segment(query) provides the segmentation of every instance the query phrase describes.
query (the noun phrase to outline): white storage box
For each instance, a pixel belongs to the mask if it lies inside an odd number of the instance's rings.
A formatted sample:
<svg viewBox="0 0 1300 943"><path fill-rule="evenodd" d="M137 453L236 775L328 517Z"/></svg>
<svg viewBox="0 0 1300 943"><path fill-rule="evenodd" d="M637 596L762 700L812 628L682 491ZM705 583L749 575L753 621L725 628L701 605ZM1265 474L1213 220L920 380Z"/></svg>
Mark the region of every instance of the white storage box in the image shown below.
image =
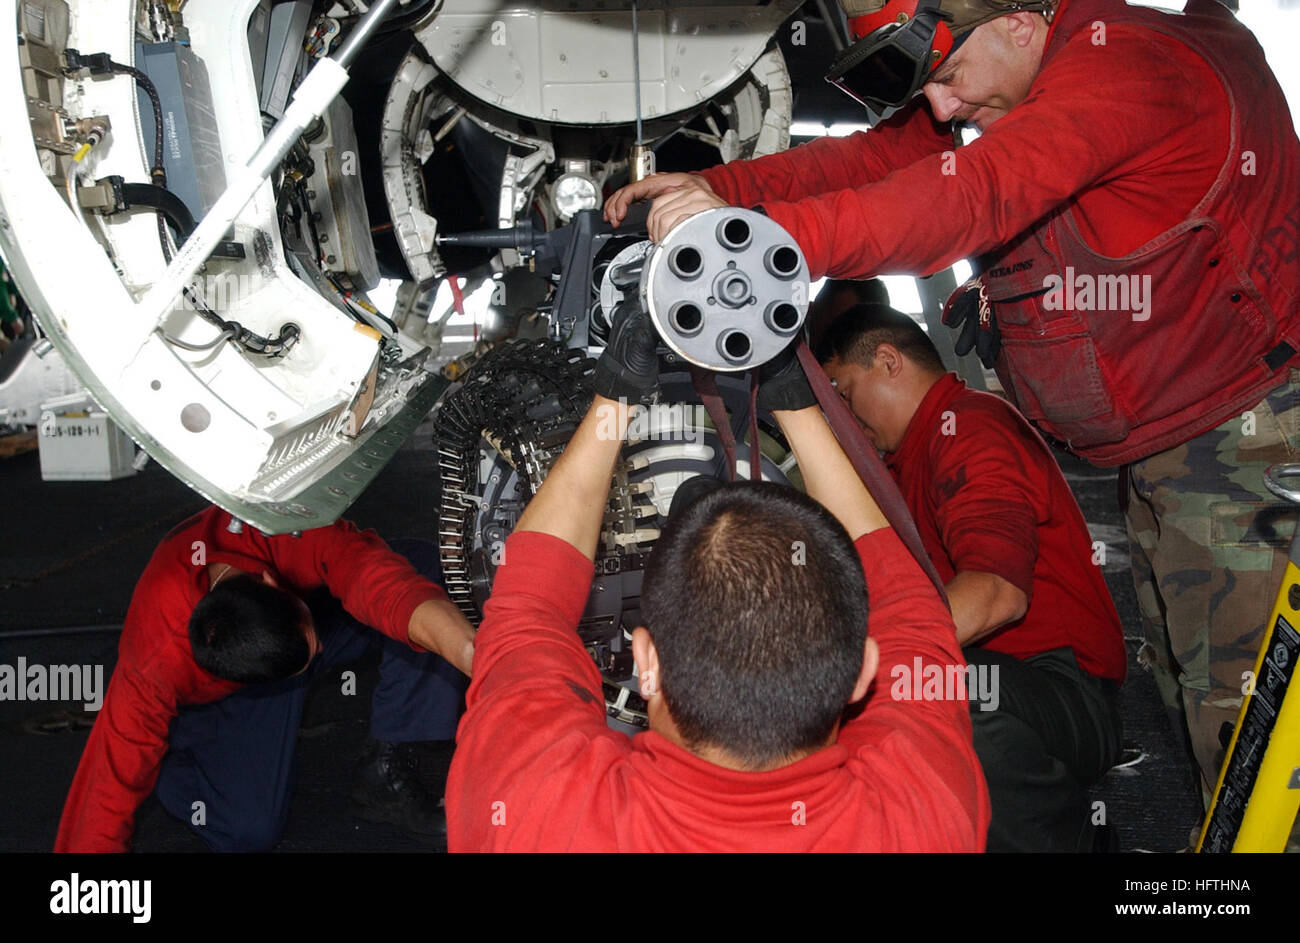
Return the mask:
<svg viewBox="0 0 1300 943"><path fill-rule="evenodd" d="M136 470L133 464L135 446L131 438L120 430L105 413L82 393L42 404L38 430L39 454L42 480L66 480L107 481L133 475Z"/></svg>

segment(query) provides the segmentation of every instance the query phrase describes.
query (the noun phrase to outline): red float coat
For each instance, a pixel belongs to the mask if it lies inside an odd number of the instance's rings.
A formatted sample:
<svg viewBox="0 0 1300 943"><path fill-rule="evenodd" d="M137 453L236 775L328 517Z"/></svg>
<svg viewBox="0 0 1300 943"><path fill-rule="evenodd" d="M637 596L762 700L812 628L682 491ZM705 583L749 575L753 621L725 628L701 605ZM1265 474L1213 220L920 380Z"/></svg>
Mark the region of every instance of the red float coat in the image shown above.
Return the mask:
<svg viewBox="0 0 1300 943"><path fill-rule="evenodd" d="M1025 98L969 145L955 149L948 126L935 122L925 102L903 109L867 133L818 141L773 156L711 168L702 174L725 201L744 206L759 205L790 232L806 253L813 276L864 277L891 272L933 273L965 257L983 256L985 281L1004 342L997 370L1008 393L1026 416L1094 464L1120 465L1186 441L1251 406L1286 379L1286 364L1300 347L1300 148L1284 97L1251 33L1218 4L1192 1L1197 13L1172 14L1110 0L1063 0L1049 33L1040 69Z"/></svg>

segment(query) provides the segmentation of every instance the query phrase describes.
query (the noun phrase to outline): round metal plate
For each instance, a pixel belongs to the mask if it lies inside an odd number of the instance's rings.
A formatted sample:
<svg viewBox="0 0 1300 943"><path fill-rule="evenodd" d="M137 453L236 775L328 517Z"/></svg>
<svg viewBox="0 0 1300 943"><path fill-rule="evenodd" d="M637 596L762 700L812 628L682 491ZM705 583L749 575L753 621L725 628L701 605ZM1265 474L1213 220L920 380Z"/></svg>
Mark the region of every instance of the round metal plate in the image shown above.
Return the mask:
<svg viewBox="0 0 1300 943"><path fill-rule="evenodd" d="M727 207L708 210L684 221L650 251L641 279L642 298L664 343L687 362L718 372L737 372L752 369L777 356L798 334L806 318L809 295L809 273L804 256L792 237L772 219L749 210Z"/></svg>

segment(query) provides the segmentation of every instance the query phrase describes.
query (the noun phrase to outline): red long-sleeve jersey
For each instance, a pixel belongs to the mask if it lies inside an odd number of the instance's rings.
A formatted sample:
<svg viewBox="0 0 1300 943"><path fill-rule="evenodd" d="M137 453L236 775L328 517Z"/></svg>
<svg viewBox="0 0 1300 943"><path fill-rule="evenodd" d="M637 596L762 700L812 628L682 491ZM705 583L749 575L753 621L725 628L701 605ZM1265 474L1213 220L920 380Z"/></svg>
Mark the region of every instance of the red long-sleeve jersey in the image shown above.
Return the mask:
<svg viewBox="0 0 1300 943"><path fill-rule="evenodd" d="M910 674L920 666L964 666L950 617L931 584L890 529L867 534L857 542L870 596L869 631L880 647L878 678L861 713L841 727L836 743L784 768L763 772L732 771L710 763L652 731L629 737L606 726L600 676L575 631L591 587L593 564L568 543L543 533L512 534L476 642L475 669L446 790L449 848L453 851L777 851L982 851L990 816L986 784L973 748L966 700L893 700L899 668Z"/></svg>
<svg viewBox="0 0 1300 943"><path fill-rule="evenodd" d="M246 525L239 534L226 529L231 516L214 506L177 526L157 547L134 591L119 645L119 658L66 801L55 845L58 852L126 851L129 847L137 808L153 788L168 745L169 726L179 707L217 701L243 687L211 676L194 662L187 627L193 608L209 589L208 564L225 563L256 573L268 570L283 588L301 594L326 585L354 618L408 645L410 616L423 601L446 597L442 588L420 576L373 531L362 532L346 521L294 535L268 537Z"/></svg>
<svg viewBox="0 0 1300 943"><path fill-rule="evenodd" d="M913 516L925 547L945 584L960 571L990 572L1024 591L1029 604L1025 615L974 644L1022 659L1058 648L1071 647L1081 668L1095 676L1121 682L1128 666L1120 620L1094 555L1092 540L1080 508L1046 444L1010 404L993 395L970 390L952 373L934 383L917 409L896 451L885 457Z"/></svg>

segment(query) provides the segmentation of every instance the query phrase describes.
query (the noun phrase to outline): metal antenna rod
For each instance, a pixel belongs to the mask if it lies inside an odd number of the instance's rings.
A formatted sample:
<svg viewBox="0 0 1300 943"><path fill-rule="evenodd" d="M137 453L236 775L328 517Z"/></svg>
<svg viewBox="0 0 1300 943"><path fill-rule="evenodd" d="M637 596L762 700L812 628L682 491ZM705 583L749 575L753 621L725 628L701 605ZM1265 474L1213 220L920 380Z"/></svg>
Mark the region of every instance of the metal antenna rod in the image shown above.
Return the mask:
<svg viewBox="0 0 1300 943"><path fill-rule="evenodd" d="M630 181L636 182L654 173L655 156L653 150L645 144L643 125L641 93L641 77L639 57L639 29L637 0L631 0L632 14L633 62L635 94L636 129L636 141L632 150L629 173Z"/></svg>
<svg viewBox="0 0 1300 943"><path fill-rule="evenodd" d="M633 67L634 73L636 125L636 143L639 145L644 143L642 122L641 77L639 61L639 37L637 0L632 0Z"/></svg>

